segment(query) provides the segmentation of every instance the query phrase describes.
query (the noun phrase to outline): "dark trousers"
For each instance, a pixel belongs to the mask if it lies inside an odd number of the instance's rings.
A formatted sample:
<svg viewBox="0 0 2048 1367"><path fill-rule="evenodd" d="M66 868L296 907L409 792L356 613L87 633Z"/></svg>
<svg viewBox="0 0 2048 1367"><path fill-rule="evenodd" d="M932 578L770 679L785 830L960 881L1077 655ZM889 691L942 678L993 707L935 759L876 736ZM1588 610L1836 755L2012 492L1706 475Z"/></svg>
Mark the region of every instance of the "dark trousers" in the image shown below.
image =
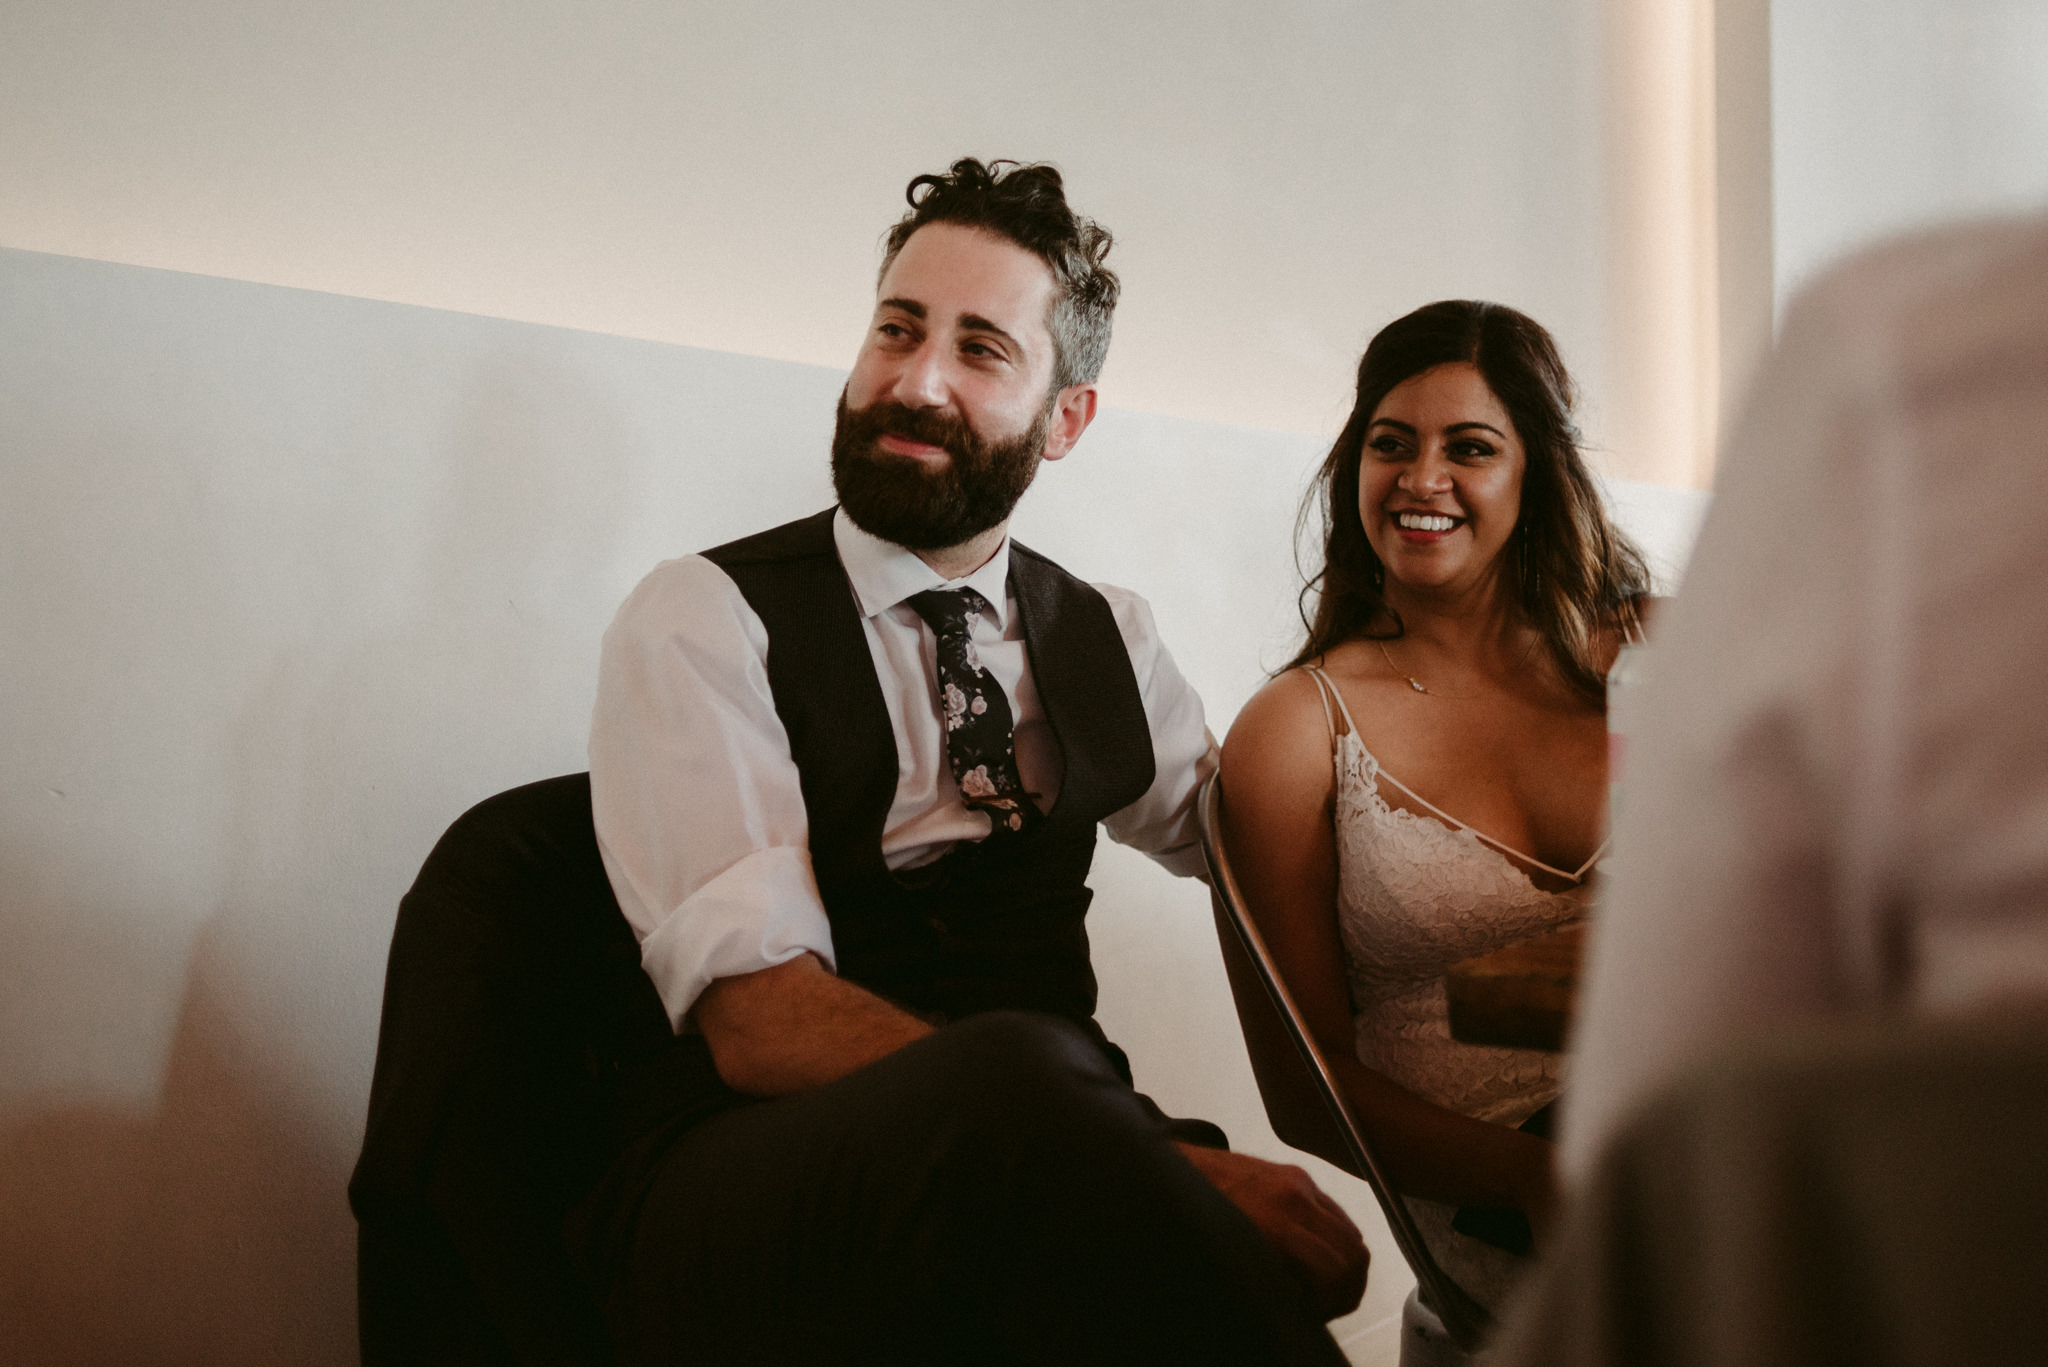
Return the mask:
<svg viewBox="0 0 2048 1367"><path fill-rule="evenodd" d="M824 1088L728 1110L689 1129L644 1161L637 1179L609 1187L631 1195L599 1219L613 1245L595 1260L612 1267L604 1309L626 1364L974 1364L1106 1364L1343 1364L1304 1286L1247 1219L1174 1149L1158 1112L1136 1095L1081 1032L1054 1017L1001 1011L966 1019Z"/></svg>

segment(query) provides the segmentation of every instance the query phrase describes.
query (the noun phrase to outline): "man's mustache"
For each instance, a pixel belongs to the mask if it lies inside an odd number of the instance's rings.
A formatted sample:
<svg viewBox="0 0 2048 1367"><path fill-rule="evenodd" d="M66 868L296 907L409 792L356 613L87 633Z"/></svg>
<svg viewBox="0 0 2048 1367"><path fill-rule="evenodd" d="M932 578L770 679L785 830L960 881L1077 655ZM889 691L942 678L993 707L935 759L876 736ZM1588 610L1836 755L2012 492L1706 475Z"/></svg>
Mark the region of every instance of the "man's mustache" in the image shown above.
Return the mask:
<svg viewBox="0 0 2048 1367"><path fill-rule="evenodd" d="M945 449L956 461L971 460L980 445L978 436L961 415L944 410L911 408L893 400L877 400L863 409L847 411L847 420L851 434L867 447L879 436L886 434Z"/></svg>

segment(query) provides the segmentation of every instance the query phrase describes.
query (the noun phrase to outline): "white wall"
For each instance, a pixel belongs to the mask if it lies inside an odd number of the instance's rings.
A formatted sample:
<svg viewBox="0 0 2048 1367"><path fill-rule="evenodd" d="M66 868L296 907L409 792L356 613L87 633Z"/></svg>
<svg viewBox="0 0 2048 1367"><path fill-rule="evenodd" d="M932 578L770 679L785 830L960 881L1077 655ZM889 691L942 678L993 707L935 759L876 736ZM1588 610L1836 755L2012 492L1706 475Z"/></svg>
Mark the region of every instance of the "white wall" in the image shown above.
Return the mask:
<svg viewBox="0 0 2048 1367"><path fill-rule="evenodd" d="M1600 0L1373 0L1133 0L1113 5L1047 0L965 8L940 1L763 0L747 5L688 0L8 0L0 25L0 246L194 271L828 365L844 364L867 318L877 242L911 176L966 154L1054 159L1068 171L1075 201L1114 229L1127 290L1106 380L1112 404L1303 434L1335 430L1364 340L1397 314L1441 296L1487 296L1520 306L1556 331L1591 400L1589 419L1598 440L1617 345L1609 327Z"/></svg>
<svg viewBox="0 0 2048 1367"><path fill-rule="evenodd" d="M1477 294L1517 304L1553 327L1585 388L1596 443L1626 334L1613 323L1602 0L1085 4L1033 0L993 10L909 3L402 0L11 0L0 12L0 250L0 309L0 1149L0 1361L242 1364L352 1360L352 1236L339 1190L358 1141L384 948L395 901L437 832L471 800L517 781L579 767L596 637L625 588L654 561L820 505L830 399L868 311L876 242L909 176L967 152L1058 160L1080 205L1114 228L1126 287L1098 430L1026 503L1020 533L1091 575L1144 589L1221 727L1285 646L1294 587L1286 540L1304 473L1341 417L1357 351L1380 323L1430 298ZM1160 1097L1277 1154L1255 1106L1197 893L1110 851L1096 926L1108 1021ZM1620 501L1678 548L1697 503L1618 485ZM1385 1239L1360 1330L1391 1312L1405 1281ZM211 280L63 258L197 271Z"/></svg>
<svg viewBox="0 0 2048 1367"><path fill-rule="evenodd" d="M2048 206L2048 4L2027 0L1771 0L1776 279L1781 303L1822 265L1879 236L1962 216Z"/></svg>
<svg viewBox="0 0 2048 1367"><path fill-rule="evenodd" d="M1587 389L1596 438L1615 341L1606 323L1597 0L1489 0L1468 5L1031 0L994 10L908 3L403 0L10 0L0 24L0 245L713 348L723 356L9 255L0 408L0 662L9 701L0 730L0 1186L0 1356L45 1361L346 1361L349 1233L338 1190L356 1141L387 919L435 831L479 794L579 764L592 647L618 596L653 560L818 504L832 372L738 358L842 366L866 320L878 239L910 175L967 153L1058 160L1080 205L1113 227L1126 291L1095 450L1122 454L1036 491L1024 529L1095 574L1144 586L1222 719L1252 687L1288 616L1284 535L1302 470L1342 416L1352 365L1373 328L1429 298L1480 294L1518 304L1554 328ZM1101 941L1108 1017L1172 1095L1242 1131L1259 1125L1190 894L1108 858ZM1368 1319L1399 1299L1398 1261L1384 1246ZM1139 535L1109 508L1158 507ZM1194 1025L1145 1045L1180 1010Z"/></svg>
<svg viewBox="0 0 2048 1367"><path fill-rule="evenodd" d="M655 561L803 513L830 501L824 454L840 371L294 290L0 250L0 825L0 1361L343 1364L353 1359L351 1229L341 1190L360 1138L385 951L397 901L437 834L469 803L516 782L581 768L598 636L624 592ZM1310 438L1109 409L1071 460L1049 469L1020 512L1019 535L1087 573L1144 591L1220 731L1291 635L1293 511L1320 444ZM1101 862L1096 933L1106 1022L1165 1105L1218 1119L1250 1150L1282 1154L1258 1111L1198 888L1114 851ZM1622 492L1667 558L1681 554L1697 500L1640 485ZM1376 1231L1379 1273L1355 1330L1391 1314L1405 1286L1396 1252ZM1330 1175L1369 1226L1376 1222L1358 1185Z"/></svg>
<svg viewBox="0 0 2048 1367"><path fill-rule="evenodd" d="M1099 429L1031 495L1020 531L1086 573L1143 589L1221 726L1282 648L1293 590L1285 538L1304 472L1341 415L1351 365L1373 327L1430 297L1479 294L1518 304L1554 328L1589 394L1596 441L1626 335L1613 324L1598 0L1026 3L970 12L928 0L897 4L358 0L10 0L0 17L0 247L0 310L0 1232L0 1361L250 1364L352 1361L352 1236L339 1191L359 1136L385 941L396 900L436 833L469 801L512 782L580 767L595 640L621 593L652 561L820 505L829 403L869 305L875 242L908 176L964 152L1059 160L1081 205L1114 227L1127 286ZM1774 0L1772 57L1779 287L1881 227L2048 195L2044 10L2033 0ZM1160 1097L1266 1147L1196 893L1110 851L1097 924L1107 1019ZM1616 503L1676 560L1697 503L1620 485ZM1398 1261L1383 1241L1362 1328L1399 1298ZM63 259L64 255L199 271L219 280ZM588 328L636 341L433 310Z"/></svg>

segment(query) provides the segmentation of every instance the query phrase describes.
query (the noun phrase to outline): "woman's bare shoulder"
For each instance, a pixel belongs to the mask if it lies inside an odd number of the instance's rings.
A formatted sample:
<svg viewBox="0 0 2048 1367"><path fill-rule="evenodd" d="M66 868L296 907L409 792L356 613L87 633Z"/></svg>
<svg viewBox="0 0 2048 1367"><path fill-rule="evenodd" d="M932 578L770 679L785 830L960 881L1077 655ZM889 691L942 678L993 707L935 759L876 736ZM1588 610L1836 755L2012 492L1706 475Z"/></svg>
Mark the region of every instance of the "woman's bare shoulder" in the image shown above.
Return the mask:
<svg viewBox="0 0 2048 1367"><path fill-rule="evenodd" d="M1305 668L1295 667L1274 676L1246 702L1231 725L1229 735L1255 737L1261 740L1271 740L1303 728L1312 720L1317 730L1324 729L1321 690Z"/></svg>
<svg viewBox="0 0 2048 1367"><path fill-rule="evenodd" d="M1294 668L1272 678L1246 703L1231 724L1223 746L1222 764L1226 791L1265 790L1275 785L1297 786L1315 776L1327 781L1331 763L1331 730L1319 687L1304 669Z"/></svg>

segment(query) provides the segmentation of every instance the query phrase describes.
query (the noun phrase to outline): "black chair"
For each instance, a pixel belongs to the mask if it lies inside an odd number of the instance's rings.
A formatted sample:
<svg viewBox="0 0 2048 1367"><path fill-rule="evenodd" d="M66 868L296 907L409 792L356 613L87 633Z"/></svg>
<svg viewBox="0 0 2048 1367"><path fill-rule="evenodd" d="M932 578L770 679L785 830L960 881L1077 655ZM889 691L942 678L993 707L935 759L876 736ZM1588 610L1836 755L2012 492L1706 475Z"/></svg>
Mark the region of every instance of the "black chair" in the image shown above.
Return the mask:
<svg viewBox="0 0 2048 1367"><path fill-rule="evenodd" d="M1246 1046L1269 1121L1281 1141L1317 1156L1369 1183L1397 1244L1417 1279L1417 1295L1451 1341L1440 1348L1410 1352L1417 1325L1411 1305L1404 1336L1403 1362L1429 1356L1445 1361L1477 1349L1490 1327L1490 1315L1439 1266L1339 1090L1330 1069L1277 970L1240 891L1221 839L1220 780L1211 779L1198 798L1198 823L1212 888L1212 905L1226 969Z"/></svg>
<svg viewBox="0 0 2048 1367"><path fill-rule="evenodd" d="M348 1192L358 1223L360 1339L364 1367L404 1364L578 1365L604 1367L614 1361L597 1306L570 1264L563 1220L609 1165L621 1145L607 1100L615 1076L673 1045L674 1035L605 876L593 833L588 775L576 774L527 785L486 799L457 820L433 850L400 907L391 947L365 1143Z"/></svg>

